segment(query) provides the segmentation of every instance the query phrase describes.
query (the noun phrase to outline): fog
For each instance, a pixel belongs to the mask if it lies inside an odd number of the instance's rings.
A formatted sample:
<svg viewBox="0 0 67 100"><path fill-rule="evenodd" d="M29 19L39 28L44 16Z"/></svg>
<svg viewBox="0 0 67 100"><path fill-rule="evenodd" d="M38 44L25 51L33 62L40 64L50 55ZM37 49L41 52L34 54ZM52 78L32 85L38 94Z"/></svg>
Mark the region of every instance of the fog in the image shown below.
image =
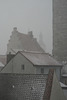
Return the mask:
<svg viewBox="0 0 67 100"><path fill-rule="evenodd" d="M7 45L8 41L10 38L11 33L13 29L13 27L17 27L18 31L22 33L26 33L25 34L29 31L33 31L34 37L37 37L39 40L39 34L42 33L43 39L45 45L46 51L47 52L51 53L52 51L52 1L50 0L0 0L0 54L5 54L7 49Z"/></svg>

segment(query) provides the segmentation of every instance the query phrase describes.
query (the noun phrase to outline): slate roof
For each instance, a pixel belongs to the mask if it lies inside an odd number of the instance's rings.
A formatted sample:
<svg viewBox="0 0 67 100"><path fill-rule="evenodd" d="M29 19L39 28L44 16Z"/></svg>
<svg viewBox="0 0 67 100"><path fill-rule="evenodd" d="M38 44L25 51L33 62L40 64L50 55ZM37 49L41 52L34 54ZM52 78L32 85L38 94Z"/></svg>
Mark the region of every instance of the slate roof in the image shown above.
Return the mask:
<svg viewBox="0 0 67 100"><path fill-rule="evenodd" d="M48 76L44 74L45 75L39 74L40 75L36 74L24 74L8 73L0 73L0 100L60 100L66 100L62 90L60 86L59 82L55 76L56 76L53 69L50 69ZM60 90L61 94L60 92L58 96L58 94L57 91L58 93ZM54 99L51 99L53 96L54 98ZM57 86L57 85L59 85L58 89ZM56 99L55 99L55 97L58 98ZM54 83L56 82L57 84ZM51 92L54 91L53 93ZM55 90L56 88L56 92Z"/></svg>
<svg viewBox="0 0 67 100"><path fill-rule="evenodd" d="M43 96L43 100L67 100L60 85L59 81L57 79L54 69L50 69L49 72L46 84L45 91Z"/></svg>
<svg viewBox="0 0 67 100"><path fill-rule="evenodd" d="M27 74L29 75L16 74L0 73L0 100L42 100L43 99L43 95L45 90L47 78L47 75L31 75Z"/></svg>
<svg viewBox="0 0 67 100"><path fill-rule="evenodd" d="M24 56L35 65L54 65L63 66L58 62L53 58L53 57L46 53L38 52L29 52L21 51L21 54Z"/></svg>

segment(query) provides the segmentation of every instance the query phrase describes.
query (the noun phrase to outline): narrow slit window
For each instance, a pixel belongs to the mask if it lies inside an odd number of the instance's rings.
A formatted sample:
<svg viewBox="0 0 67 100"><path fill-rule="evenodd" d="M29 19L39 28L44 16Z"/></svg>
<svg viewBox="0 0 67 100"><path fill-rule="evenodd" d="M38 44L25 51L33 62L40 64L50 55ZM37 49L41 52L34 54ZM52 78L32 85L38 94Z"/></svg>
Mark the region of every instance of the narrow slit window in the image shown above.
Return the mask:
<svg viewBox="0 0 67 100"><path fill-rule="evenodd" d="M24 70L25 68L24 63L22 66L21 64L21 69Z"/></svg>
<svg viewBox="0 0 67 100"><path fill-rule="evenodd" d="M44 68L41 68L41 74L44 74Z"/></svg>

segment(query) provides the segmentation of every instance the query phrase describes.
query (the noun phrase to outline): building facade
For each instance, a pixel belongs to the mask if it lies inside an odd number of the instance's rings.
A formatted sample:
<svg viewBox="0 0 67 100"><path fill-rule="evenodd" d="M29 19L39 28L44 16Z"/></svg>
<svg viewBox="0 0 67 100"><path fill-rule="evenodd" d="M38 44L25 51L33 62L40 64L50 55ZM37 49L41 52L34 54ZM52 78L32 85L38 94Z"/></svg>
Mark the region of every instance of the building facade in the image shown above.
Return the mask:
<svg viewBox="0 0 67 100"><path fill-rule="evenodd" d="M7 48L7 53L8 55L10 51L12 54L15 53L14 50L18 50L18 51L22 50L31 51L39 51L44 52L44 51L39 44L40 43L38 43L36 38L34 38L33 33L32 31L29 31L28 34L26 34L18 32L17 27L14 27L12 33L11 37L10 35L10 40L8 41Z"/></svg>
<svg viewBox="0 0 67 100"><path fill-rule="evenodd" d="M67 61L67 0L53 0L53 54L54 56L57 60L62 62L63 61Z"/></svg>
<svg viewBox="0 0 67 100"><path fill-rule="evenodd" d="M18 52L13 58L13 54L12 56L12 60L11 58L9 55L9 57L11 60L9 60L9 61L6 65L2 70L1 73L13 73L28 74L46 74L47 75L49 71L49 69L53 69L51 68L55 69L55 71L59 80L60 80L61 71L62 65L57 62L57 61L47 54L45 53L41 53L37 52L39 53L33 52L26 52L22 51L24 52Z"/></svg>

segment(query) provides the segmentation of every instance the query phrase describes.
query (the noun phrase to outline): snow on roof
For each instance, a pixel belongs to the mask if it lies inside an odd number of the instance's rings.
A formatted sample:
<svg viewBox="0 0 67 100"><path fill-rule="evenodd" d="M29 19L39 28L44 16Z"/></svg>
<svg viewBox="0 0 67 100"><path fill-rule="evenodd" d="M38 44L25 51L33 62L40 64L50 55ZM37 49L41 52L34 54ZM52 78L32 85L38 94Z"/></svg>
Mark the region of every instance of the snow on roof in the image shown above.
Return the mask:
<svg viewBox="0 0 67 100"><path fill-rule="evenodd" d="M61 87L67 87L67 85L66 85L61 82L60 83Z"/></svg>
<svg viewBox="0 0 67 100"><path fill-rule="evenodd" d="M24 51L21 49L12 49L11 47L12 54L15 54L19 51Z"/></svg>
<svg viewBox="0 0 67 100"><path fill-rule="evenodd" d="M21 51L22 56L23 55L31 62L35 65L52 65L63 66L51 56L49 54L40 52L25 52Z"/></svg>
<svg viewBox="0 0 67 100"><path fill-rule="evenodd" d="M63 77L67 77L67 74L62 74Z"/></svg>
<svg viewBox="0 0 67 100"><path fill-rule="evenodd" d="M4 65L1 61L0 63L0 67L4 67Z"/></svg>

